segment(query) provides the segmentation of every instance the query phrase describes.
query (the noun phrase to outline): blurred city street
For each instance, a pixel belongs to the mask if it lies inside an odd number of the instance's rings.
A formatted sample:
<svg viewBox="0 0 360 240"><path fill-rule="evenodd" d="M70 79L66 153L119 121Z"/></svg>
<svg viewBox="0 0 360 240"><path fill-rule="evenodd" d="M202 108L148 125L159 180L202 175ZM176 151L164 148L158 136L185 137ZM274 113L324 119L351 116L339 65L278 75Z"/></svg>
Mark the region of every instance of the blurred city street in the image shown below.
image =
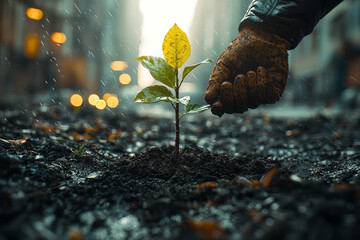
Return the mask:
<svg viewBox="0 0 360 240"><path fill-rule="evenodd" d="M185 65L189 66L210 58L211 62L189 73L179 94L190 96L193 104L206 104L204 97L210 75L219 56L238 33L238 26L252 1L248 0L51 0L0 0L0 240L41 239L53 240L114 239L338 239L360 239L360 78L360 0L344 0L318 23L312 33L304 37L296 48L288 51L289 68L286 88L278 102L263 105L240 114L224 114L221 118L208 111L183 117L180 124L180 160L174 165L174 149L176 145L174 103L139 104L133 101L138 92L155 84L154 78L136 58L143 56L163 57L162 45L165 34L176 23L188 36L192 52Z"/></svg>

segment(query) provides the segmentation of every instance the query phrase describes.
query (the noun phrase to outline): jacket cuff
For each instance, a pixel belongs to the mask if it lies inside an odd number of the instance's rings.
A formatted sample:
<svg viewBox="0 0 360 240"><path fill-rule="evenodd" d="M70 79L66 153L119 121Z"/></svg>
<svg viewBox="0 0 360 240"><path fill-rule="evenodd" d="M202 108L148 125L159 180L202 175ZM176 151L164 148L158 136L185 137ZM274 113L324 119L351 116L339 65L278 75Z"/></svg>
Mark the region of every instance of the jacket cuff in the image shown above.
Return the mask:
<svg viewBox="0 0 360 240"><path fill-rule="evenodd" d="M244 27L249 26L260 29L267 32L275 34L289 42L290 46L289 50L294 49L299 44L303 37L311 33L316 25L320 20L324 16L343 0L264 0L253 0L239 26L239 31Z"/></svg>
<svg viewBox="0 0 360 240"><path fill-rule="evenodd" d="M259 29L268 33L274 34L285 40L289 43L290 47L289 46L288 50L291 50L297 47L297 46L301 41L303 37L300 36L302 35L297 35L293 36L287 33L285 29L282 31L278 28L273 28L267 24L258 19L256 19L246 18L241 21L238 28L239 32L244 28L250 27Z"/></svg>

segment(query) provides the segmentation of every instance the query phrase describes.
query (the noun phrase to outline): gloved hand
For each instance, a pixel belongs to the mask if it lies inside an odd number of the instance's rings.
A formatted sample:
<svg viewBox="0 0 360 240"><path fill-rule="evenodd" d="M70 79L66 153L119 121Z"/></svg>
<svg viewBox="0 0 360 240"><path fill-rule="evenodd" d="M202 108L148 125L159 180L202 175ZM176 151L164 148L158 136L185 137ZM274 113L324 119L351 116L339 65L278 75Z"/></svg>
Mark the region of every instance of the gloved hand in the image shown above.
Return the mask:
<svg viewBox="0 0 360 240"><path fill-rule="evenodd" d="M221 117L224 113L243 113L249 108L255 109L261 104L274 103L279 100L285 88L288 72L288 58L287 49L291 46L288 42L278 36L253 27L244 27L239 33L238 37L234 39L220 56L213 69L205 95L205 99L207 103L212 105L211 109L212 113Z"/></svg>

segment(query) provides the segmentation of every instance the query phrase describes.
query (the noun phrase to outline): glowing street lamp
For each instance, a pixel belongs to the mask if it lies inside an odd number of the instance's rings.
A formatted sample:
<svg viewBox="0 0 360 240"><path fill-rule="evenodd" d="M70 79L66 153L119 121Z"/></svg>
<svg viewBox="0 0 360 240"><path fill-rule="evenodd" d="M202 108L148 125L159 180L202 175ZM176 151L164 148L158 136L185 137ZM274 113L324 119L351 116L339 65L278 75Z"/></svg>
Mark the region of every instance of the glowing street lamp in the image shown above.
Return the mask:
<svg viewBox="0 0 360 240"><path fill-rule="evenodd" d="M83 99L81 95L77 94L73 94L70 98L70 102L72 106L76 107L80 107L82 105L83 101Z"/></svg>
<svg viewBox="0 0 360 240"><path fill-rule="evenodd" d="M106 104L105 100L102 99L98 101L95 106L96 106L97 109L102 110L106 108Z"/></svg>
<svg viewBox="0 0 360 240"><path fill-rule="evenodd" d="M27 14L28 18L35 20L41 20L43 16L43 11L39 9L33 8L28 8L26 11L26 16Z"/></svg>
<svg viewBox="0 0 360 240"><path fill-rule="evenodd" d="M40 40L36 35L32 34L30 35L29 35L25 38L24 49L24 53L26 57L31 58L37 58L39 54L40 48Z"/></svg>
<svg viewBox="0 0 360 240"><path fill-rule="evenodd" d="M102 98L104 101L107 101L110 96L111 98L112 94L108 93L105 93Z"/></svg>
<svg viewBox="0 0 360 240"><path fill-rule="evenodd" d="M98 95L94 94L92 94L88 97L88 101L90 105L95 106L100 99Z"/></svg>
<svg viewBox="0 0 360 240"><path fill-rule="evenodd" d="M118 97L115 95L113 95L109 97L106 102L108 107L111 108L116 108L118 106L119 102Z"/></svg>
<svg viewBox="0 0 360 240"><path fill-rule="evenodd" d="M55 32L51 34L51 39L54 43L61 44L65 43L66 39L66 35L63 33L59 32Z"/></svg>
<svg viewBox="0 0 360 240"><path fill-rule="evenodd" d="M113 61L110 65L111 69L114 71L122 71L126 69L127 69L128 65L127 64L125 61Z"/></svg>
<svg viewBox="0 0 360 240"><path fill-rule="evenodd" d="M123 73L125 74L121 74L119 77L119 82L124 85L126 85L130 83L131 81L131 76L129 74Z"/></svg>

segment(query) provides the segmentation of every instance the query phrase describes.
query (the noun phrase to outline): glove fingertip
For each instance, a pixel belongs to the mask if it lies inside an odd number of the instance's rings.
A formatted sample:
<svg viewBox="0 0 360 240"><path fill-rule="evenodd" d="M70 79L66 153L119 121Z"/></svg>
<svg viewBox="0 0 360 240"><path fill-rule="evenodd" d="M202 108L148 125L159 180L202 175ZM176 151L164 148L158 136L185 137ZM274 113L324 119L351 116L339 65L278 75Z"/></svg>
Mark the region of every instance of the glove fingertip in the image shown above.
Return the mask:
<svg viewBox="0 0 360 240"><path fill-rule="evenodd" d="M211 104L215 102L217 98L217 95L219 95L213 92L215 91L209 91L209 90L205 92L205 101L209 104Z"/></svg>
<svg viewBox="0 0 360 240"><path fill-rule="evenodd" d="M247 97L248 102L247 103L248 107L254 109L258 107L259 105L258 100L257 102L258 96L257 96L258 91L257 86L256 73L253 71L249 71L246 76L248 81L248 99Z"/></svg>
<svg viewBox="0 0 360 240"><path fill-rule="evenodd" d="M257 78L258 96L258 102L261 104L266 104L267 89L265 88L267 87L266 84L267 75L265 67L259 66L257 70Z"/></svg>
<svg viewBox="0 0 360 240"><path fill-rule="evenodd" d="M219 93L220 89L220 84L214 81L209 81L209 84L205 93L205 101L209 104L211 104L215 102L218 98Z"/></svg>
<svg viewBox="0 0 360 240"><path fill-rule="evenodd" d="M222 116L224 113L223 107L221 102L219 101L215 102L214 105L213 103L211 107L211 111L214 115L218 115L216 116L222 117Z"/></svg>
<svg viewBox="0 0 360 240"><path fill-rule="evenodd" d="M222 83L221 87L220 88L220 99L223 104L223 108L224 112L229 114L234 113L234 100L233 91L233 87L232 83L225 81L227 82Z"/></svg>
<svg viewBox="0 0 360 240"><path fill-rule="evenodd" d="M248 109L247 104L247 80L245 76L246 75L240 74L235 77L233 86L234 104L234 111L237 113L242 113L246 111Z"/></svg>

